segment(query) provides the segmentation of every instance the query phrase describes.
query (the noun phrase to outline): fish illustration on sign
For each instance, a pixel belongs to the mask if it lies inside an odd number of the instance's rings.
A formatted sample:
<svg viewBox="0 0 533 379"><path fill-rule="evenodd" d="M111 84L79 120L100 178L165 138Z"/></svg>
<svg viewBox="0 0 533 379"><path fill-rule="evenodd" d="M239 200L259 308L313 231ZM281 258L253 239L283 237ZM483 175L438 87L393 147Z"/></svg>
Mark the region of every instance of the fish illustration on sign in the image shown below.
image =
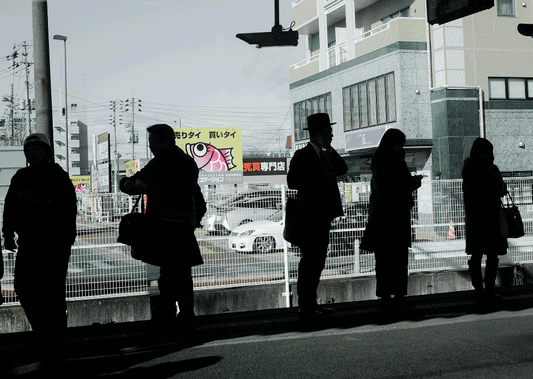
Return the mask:
<svg viewBox="0 0 533 379"><path fill-rule="evenodd" d="M236 167L233 161L232 148L227 148L219 149L213 145L200 142L193 144L186 144L186 153L194 159L200 171L229 171Z"/></svg>

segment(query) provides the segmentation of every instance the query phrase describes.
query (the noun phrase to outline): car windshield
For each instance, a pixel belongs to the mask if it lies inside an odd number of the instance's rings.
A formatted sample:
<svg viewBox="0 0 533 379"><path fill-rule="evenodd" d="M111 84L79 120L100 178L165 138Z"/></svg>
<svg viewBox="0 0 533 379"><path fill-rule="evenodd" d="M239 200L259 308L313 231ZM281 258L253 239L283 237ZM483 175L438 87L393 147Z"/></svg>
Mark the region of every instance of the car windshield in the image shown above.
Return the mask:
<svg viewBox="0 0 533 379"><path fill-rule="evenodd" d="M278 222L282 220L283 218L283 211L279 211L275 213L267 218L267 220L274 222Z"/></svg>

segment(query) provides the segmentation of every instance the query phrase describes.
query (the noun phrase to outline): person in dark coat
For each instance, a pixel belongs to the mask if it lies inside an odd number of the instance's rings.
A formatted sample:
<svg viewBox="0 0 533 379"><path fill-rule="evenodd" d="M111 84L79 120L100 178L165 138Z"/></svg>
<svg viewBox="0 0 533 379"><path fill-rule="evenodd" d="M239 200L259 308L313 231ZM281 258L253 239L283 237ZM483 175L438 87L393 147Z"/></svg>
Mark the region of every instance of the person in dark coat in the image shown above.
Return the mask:
<svg viewBox="0 0 533 379"><path fill-rule="evenodd" d="M120 183L120 190L130 195L147 194L147 205L146 214L151 220L152 229L145 233L154 252L160 259L160 276L158 282L160 293L160 303L152 318L152 326L156 332L193 332L196 328L195 323L192 266L201 265L203 261L194 232L195 228L200 220L195 219L196 212L194 197L198 187L198 168L194 160L175 145L174 131L168 124L156 124L147 128L149 135L149 144L154 157L144 168L130 178L124 178ZM176 318L176 301L179 307L179 314Z"/></svg>
<svg viewBox="0 0 533 379"><path fill-rule="evenodd" d="M330 122L329 115L325 113L319 113L307 117L308 127L303 130L309 130L310 140L307 146L295 153L291 161L287 178L288 187L298 190L298 197L304 209L302 219L309 220L305 241L301 246L301 259L299 264L297 290L298 294L299 316L305 318L318 318L334 310L317 306L316 298L321 274L324 267L329 243L329 231L331 221L336 217L344 215L336 177L347 173L347 166L341 156L331 147L331 143L333 135L331 125L336 124Z"/></svg>
<svg viewBox="0 0 533 379"><path fill-rule="evenodd" d="M360 249L374 252L376 261L376 294L385 306L393 305L391 295L394 295L394 301L396 306L405 306L406 302L404 297L407 293L408 279L408 249L411 245L411 209L414 205L412 192L421 186L422 175L412 176L405 161L404 145L406 140L404 133L397 129L390 128L385 132L375 153L372 160L372 167L371 192L369 208L369 220L360 245Z"/></svg>
<svg viewBox="0 0 533 379"><path fill-rule="evenodd" d="M507 187L498 168L494 163L493 146L489 141L483 138L477 138L474 142L470 153L470 157L466 159L462 170L465 211L466 254L471 255L469 262L469 269L477 300L501 301L501 296L493 292L498 269L499 255L505 255L508 247L506 238L501 237L499 213L501 206L501 198L507 194ZM485 289L483 287L481 264L483 253L487 256L484 281Z"/></svg>
<svg viewBox="0 0 533 379"><path fill-rule="evenodd" d="M36 354L58 353L63 343L67 327L65 296L67 271L71 250L76 238L77 199L74 187L67 173L57 164L53 163L52 150L47 136L41 133L33 133L26 138L23 145L24 153L30 166L18 170L12 178L5 200L2 231L4 239L4 248L13 251L18 249L16 259L14 288L33 331L32 340L29 346ZM15 234L19 237L15 242Z"/></svg>

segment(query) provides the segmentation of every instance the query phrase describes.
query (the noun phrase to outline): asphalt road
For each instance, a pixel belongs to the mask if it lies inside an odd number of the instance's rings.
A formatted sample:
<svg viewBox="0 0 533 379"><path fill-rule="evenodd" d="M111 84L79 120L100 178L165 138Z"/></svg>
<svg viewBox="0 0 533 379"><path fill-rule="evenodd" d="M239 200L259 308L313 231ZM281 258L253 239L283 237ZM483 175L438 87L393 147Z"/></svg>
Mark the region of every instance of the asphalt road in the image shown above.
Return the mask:
<svg viewBox="0 0 533 379"><path fill-rule="evenodd" d="M318 322L302 322L294 311L285 309L207 316L199 317L199 335L193 344L180 341L178 336L152 336L143 331L144 323L101 325L69 330L66 360L56 365L28 362L24 355L23 344L29 334L0 335L0 355L3 359L1 377L39 377L52 373L54 377L84 377L217 378L417 378L531 378L533 370L533 286L529 285L501 291L506 297L499 306L481 306L472 301L472 292L423 296L410 299L413 307L403 310L383 310L376 301L335 304L336 313Z"/></svg>

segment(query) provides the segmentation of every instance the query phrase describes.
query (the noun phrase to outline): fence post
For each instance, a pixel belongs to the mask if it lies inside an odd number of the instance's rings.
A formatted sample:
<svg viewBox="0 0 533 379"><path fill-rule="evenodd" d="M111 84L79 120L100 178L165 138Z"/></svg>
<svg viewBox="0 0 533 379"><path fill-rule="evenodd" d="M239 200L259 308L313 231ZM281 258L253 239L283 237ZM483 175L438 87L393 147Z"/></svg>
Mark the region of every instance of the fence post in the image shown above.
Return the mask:
<svg viewBox="0 0 533 379"><path fill-rule="evenodd" d="M284 271L285 287L285 291L283 294L286 300L286 307L289 308L291 307L291 299L292 295L290 291L289 263L288 262L288 248L287 241L283 238L284 254ZM282 185L281 190L282 207L283 213L282 219L283 221L283 225L285 225L285 219L286 211L285 213L286 205L286 201L287 197L286 192L287 187Z"/></svg>

